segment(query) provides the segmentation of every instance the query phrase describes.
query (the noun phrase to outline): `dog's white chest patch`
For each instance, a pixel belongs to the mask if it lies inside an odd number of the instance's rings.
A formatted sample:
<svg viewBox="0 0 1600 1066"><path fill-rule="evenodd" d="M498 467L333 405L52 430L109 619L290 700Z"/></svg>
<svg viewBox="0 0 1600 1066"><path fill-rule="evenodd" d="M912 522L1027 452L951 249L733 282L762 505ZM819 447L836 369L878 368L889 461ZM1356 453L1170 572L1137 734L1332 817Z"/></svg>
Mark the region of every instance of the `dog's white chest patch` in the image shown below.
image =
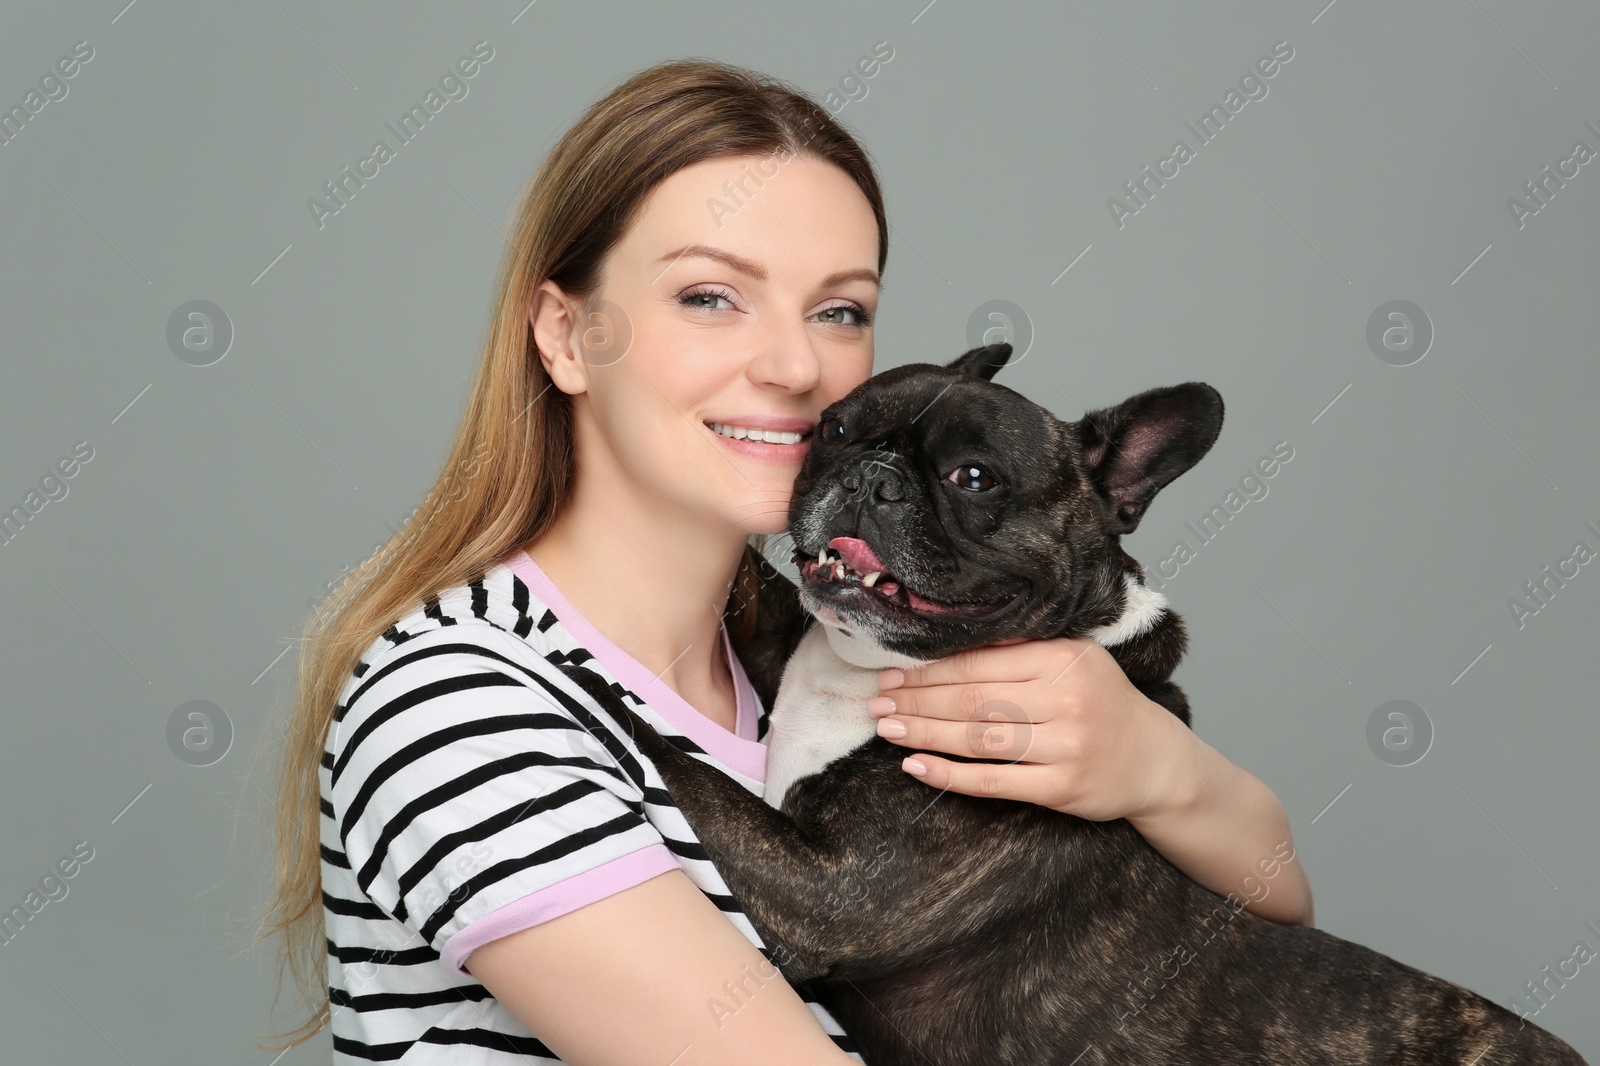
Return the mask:
<svg viewBox="0 0 1600 1066"><path fill-rule="evenodd" d="M816 624L805 634L784 671L769 720L764 798L771 807L780 808L788 788L799 779L813 775L876 736L876 720L866 709L865 702L878 694L877 674L890 666L911 667L928 662L889 652L860 631L845 631L826 624ZM840 644L853 661L840 656Z"/></svg>

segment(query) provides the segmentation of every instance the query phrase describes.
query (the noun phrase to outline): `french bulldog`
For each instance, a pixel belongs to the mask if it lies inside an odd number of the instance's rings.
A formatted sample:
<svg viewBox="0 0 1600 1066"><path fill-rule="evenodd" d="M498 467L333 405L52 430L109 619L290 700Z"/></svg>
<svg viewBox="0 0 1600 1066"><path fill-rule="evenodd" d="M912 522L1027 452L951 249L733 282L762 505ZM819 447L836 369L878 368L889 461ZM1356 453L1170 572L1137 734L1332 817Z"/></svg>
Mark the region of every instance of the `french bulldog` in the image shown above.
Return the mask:
<svg viewBox="0 0 1600 1066"><path fill-rule="evenodd" d="M1467 989L1315 928L1267 921L1184 876L1125 820L1091 821L1034 804L934 790L900 768L906 750L878 737L866 706L882 667L919 665L1011 638L1091 637L1107 649L1137 688L1189 725L1189 703L1170 679L1188 644L1184 624L1121 546L1159 491L1206 455L1221 431L1224 404L1216 390L1198 381L1152 389L1069 423L992 379L1012 350L1003 343L972 349L946 366L913 363L878 374L823 411L796 482L789 516L800 588L767 565L761 572L759 625L740 657L770 713L764 797L660 736L594 673L578 665L563 669L632 734L792 985L806 982L873 1066L1377 1064L1480 1066L1583 1064L1567 1043ZM1020 709L977 708L975 729L993 728L1027 738ZM1287 840L1258 866L1266 879L1295 857ZM1021 752L977 747L991 760L1021 758Z"/></svg>

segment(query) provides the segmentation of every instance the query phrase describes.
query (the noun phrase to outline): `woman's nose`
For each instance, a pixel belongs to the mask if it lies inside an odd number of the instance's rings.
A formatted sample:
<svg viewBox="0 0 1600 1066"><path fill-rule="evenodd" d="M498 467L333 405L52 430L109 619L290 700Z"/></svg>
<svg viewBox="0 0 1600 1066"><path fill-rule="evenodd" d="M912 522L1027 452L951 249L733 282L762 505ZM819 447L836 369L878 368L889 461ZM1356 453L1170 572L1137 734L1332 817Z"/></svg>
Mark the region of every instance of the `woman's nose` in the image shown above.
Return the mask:
<svg viewBox="0 0 1600 1066"><path fill-rule="evenodd" d="M748 373L759 384L776 385L795 392L807 392L820 382L821 363L803 324L775 326L761 333L757 341L757 352L752 359Z"/></svg>

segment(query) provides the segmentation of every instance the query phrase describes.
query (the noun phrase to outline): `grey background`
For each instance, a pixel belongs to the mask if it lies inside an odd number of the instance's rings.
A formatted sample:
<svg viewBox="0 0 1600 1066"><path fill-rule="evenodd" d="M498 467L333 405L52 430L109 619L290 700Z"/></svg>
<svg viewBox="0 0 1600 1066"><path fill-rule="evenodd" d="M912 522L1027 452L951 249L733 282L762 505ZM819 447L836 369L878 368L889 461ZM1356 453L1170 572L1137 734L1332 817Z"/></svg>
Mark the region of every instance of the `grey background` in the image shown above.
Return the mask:
<svg viewBox="0 0 1600 1066"><path fill-rule="evenodd" d="M15 1062L263 1062L248 1038L268 1023L269 957L244 950L268 885L269 766L257 759L293 692L296 639L312 598L401 523L436 477L479 356L500 242L517 192L544 152L585 106L628 73L673 55L728 57L823 97L882 39L895 55L839 113L879 163L893 226L877 366L953 357L979 305L1000 298L1021 307L1033 346L1001 379L1067 418L1157 384L1204 379L1225 395L1228 421L1212 454L1163 493L1127 547L1152 566L1281 439L1295 456L1164 588L1194 638L1181 673L1201 735L1278 792L1314 888L1319 926L1508 1003L1600 926L1594 681L1600 565L1589 564L1520 630L1506 602L1582 541L1600 550L1595 357L1600 161L1590 163L1519 230L1506 201L1600 127L1599 14L1591 4L1501 0L1186 4L911 2L753 6L709 2L377 4L275 0L225 5L114 1L6 6L0 17L0 103L9 109L80 39L95 56L0 154L4 383L0 390L0 506L19 504L58 460L86 439L95 456L0 554L6 730L0 749L0 804L6 812L0 910L16 906L79 840L95 855L0 955L0 1057ZM306 205L481 39L495 58L321 230ZM168 718L189 700L212 700L233 723L233 746L212 766L189 766L168 750ZM1423 307L1436 333L1425 359L1396 368L1367 347L1368 316L1395 298ZM225 359L196 368L167 347L168 316L195 298L216 302L236 332ZM1600 972L1585 966L1537 1019L1600 1062ZM1367 745L1368 717L1395 698L1421 706L1435 734L1422 761L1390 766ZM1186 131L1281 39L1295 54L1210 145ZM1106 203L1181 137L1197 156L1120 229ZM280 1061L327 1061L326 1034Z"/></svg>

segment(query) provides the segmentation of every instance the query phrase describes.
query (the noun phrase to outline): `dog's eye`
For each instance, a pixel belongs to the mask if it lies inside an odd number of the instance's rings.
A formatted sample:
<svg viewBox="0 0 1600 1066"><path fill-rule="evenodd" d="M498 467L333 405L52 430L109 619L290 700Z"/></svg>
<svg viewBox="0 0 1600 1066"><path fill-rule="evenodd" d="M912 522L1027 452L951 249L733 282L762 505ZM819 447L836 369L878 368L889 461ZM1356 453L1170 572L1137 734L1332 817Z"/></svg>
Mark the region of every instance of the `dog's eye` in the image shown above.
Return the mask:
<svg viewBox="0 0 1600 1066"><path fill-rule="evenodd" d="M845 430L839 419L833 416L828 416L820 422L816 435L818 440L829 443L837 443L843 440L845 436Z"/></svg>
<svg viewBox="0 0 1600 1066"><path fill-rule="evenodd" d="M946 480L950 481L963 489L974 491L986 491L994 486L995 481L991 474L983 468L973 465L964 465L953 470Z"/></svg>

